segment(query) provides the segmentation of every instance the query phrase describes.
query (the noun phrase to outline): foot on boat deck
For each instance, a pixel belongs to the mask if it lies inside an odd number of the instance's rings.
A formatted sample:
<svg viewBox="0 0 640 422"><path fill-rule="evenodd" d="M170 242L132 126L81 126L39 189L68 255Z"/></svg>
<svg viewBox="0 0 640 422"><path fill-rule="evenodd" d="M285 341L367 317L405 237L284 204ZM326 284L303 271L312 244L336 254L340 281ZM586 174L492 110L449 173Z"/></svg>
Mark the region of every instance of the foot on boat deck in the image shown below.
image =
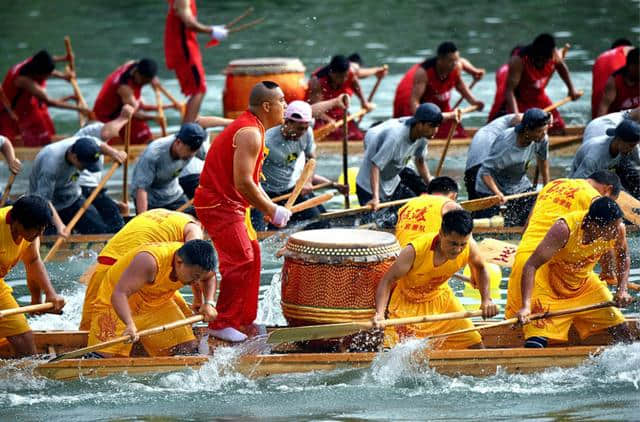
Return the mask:
<svg viewBox="0 0 640 422"><path fill-rule="evenodd" d="M247 335L231 327L227 327L225 328L216 330L212 329L209 329L208 333L213 336L219 339L234 343L241 342L245 341L247 339Z"/></svg>

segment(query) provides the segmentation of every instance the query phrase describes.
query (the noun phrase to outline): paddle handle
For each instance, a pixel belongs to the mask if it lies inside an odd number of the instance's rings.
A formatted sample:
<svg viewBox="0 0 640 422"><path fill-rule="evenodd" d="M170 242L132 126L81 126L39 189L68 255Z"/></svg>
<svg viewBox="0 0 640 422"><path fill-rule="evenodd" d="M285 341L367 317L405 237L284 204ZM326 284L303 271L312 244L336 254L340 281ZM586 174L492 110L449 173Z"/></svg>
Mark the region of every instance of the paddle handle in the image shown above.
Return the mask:
<svg viewBox="0 0 640 422"><path fill-rule="evenodd" d="M333 182L326 182L315 185L313 185L311 189L313 191L333 186ZM278 202L287 199L291 196L292 193L282 195L272 198L271 199L272 202Z"/></svg>
<svg viewBox="0 0 640 422"><path fill-rule="evenodd" d="M461 96L458 100L453 107L453 109L456 109L461 104L464 99L465 98ZM469 91L471 91L479 80L480 79L474 79L468 87Z"/></svg>
<svg viewBox="0 0 640 422"><path fill-rule="evenodd" d="M89 196L67 225L67 232L70 234L77 223L92 203L119 166L119 163L115 162L110 169L100 182L93 190ZM44 263L53 257L59 248L66 239L60 235L44 259Z"/></svg>
<svg viewBox="0 0 640 422"><path fill-rule="evenodd" d="M375 94L380 85L382 80L384 77L384 75L378 77L367 100L370 104L373 100ZM384 71L388 71L388 66L389 65L385 64L382 66ZM364 116L364 115L358 119L357 123L360 124Z"/></svg>
<svg viewBox="0 0 640 422"><path fill-rule="evenodd" d="M498 196L491 196L489 197L470 200L460 202L461 207L468 211L477 211L492 207L500 203ZM505 196L506 201L513 200L536 195L539 193L534 191L532 192L527 192L521 193Z"/></svg>
<svg viewBox="0 0 640 422"><path fill-rule="evenodd" d="M67 59L69 67L71 71L75 71L75 56L72 49L71 44L70 36L66 35L64 38L65 49L67 54Z"/></svg>
<svg viewBox="0 0 640 422"><path fill-rule="evenodd" d="M343 178L348 184L348 140L349 132L347 111L345 108L343 115L343 124L342 153L342 164ZM349 210L350 206L350 199L348 194L344 196L344 208Z"/></svg>
<svg viewBox="0 0 640 422"><path fill-rule="evenodd" d="M130 118L125 127L124 142L124 151L127 155L127 159L124 164L123 171L123 177L122 200L126 205L128 202L128 169L129 153L131 136L132 122L132 118Z"/></svg>
<svg viewBox="0 0 640 422"><path fill-rule="evenodd" d="M167 120L164 112L161 93L156 85L154 89L158 117L160 118L160 124L162 136L167 136Z"/></svg>
<svg viewBox="0 0 640 422"><path fill-rule="evenodd" d="M169 101L173 104L174 108L180 112L181 118L184 117L185 112L185 108L184 105L177 100L162 84L158 82L156 86Z"/></svg>
<svg viewBox="0 0 640 422"><path fill-rule="evenodd" d="M317 206L323 204L333 198L336 194L336 192L330 192L311 198L292 207L290 211L294 214Z"/></svg>
<svg viewBox="0 0 640 422"><path fill-rule="evenodd" d="M568 96L563 99L557 102L556 102L549 106L543 109L543 111L548 112L550 112L563 105L567 103L572 101L572 100L571 96ZM582 96L584 92L581 90L577 92L580 94L578 95Z"/></svg>
<svg viewBox="0 0 640 422"><path fill-rule="evenodd" d="M296 182L293 190L284 207L290 210L300 194L304 186L313 175L315 170L316 163L316 159L309 159L306 163L301 175Z"/></svg>
<svg viewBox="0 0 640 422"><path fill-rule="evenodd" d="M182 212L192 205L193 203L193 198L191 198L185 203L179 207L176 211L178 212Z"/></svg>
<svg viewBox="0 0 640 422"><path fill-rule="evenodd" d="M316 142L322 140L335 130L341 127L345 124L344 120L338 120L333 123L325 125L314 131L314 138ZM358 118L367 114L370 110L364 108L353 114L348 116L346 120L347 123L352 120Z"/></svg>
<svg viewBox="0 0 640 422"><path fill-rule="evenodd" d="M367 211L371 211L372 209L370 205L366 205L358 207L345 210L334 211L332 212L327 212L320 214L319 218L322 219L338 218L341 217L356 214ZM401 205L405 204L407 202L413 198L407 198L381 203L379 204L378 209Z"/></svg>
<svg viewBox="0 0 640 422"><path fill-rule="evenodd" d="M627 284L627 288L630 290L640 291L640 284L632 283L633 282L628 282ZM606 279L607 284L611 285L612 286L617 286L618 284L617 280L613 279Z"/></svg>
<svg viewBox="0 0 640 422"><path fill-rule="evenodd" d="M26 313L46 311L54 308L53 304L49 302L40 304L31 305L15 308L3 310L0 310L0 319L4 317Z"/></svg>
<svg viewBox="0 0 640 422"><path fill-rule="evenodd" d="M437 177L439 177L450 145L452 137L456 130L458 125L458 121L454 121L451 127L444 147L439 161L435 175Z"/></svg>
<svg viewBox="0 0 640 422"><path fill-rule="evenodd" d="M67 53L68 67L71 72L76 72L75 62L75 56L72 49L70 37L68 35L64 37L65 48ZM69 81L73 88L74 94L77 98L77 104L82 107L88 109L88 106L80 90L76 77L72 77ZM83 113L79 112L78 114L80 125L83 127L87 119Z"/></svg>
<svg viewBox="0 0 640 422"><path fill-rule="evenodd" d="M380 322L380 326L384 327L411 324L452 320L483 316L481 310L477 310L475 311L464 311L434 315L427 315L412 317L408 317L384 320Z"/></svg>
<svg viewBox="0 0 640 422"><path fill-rule="evenodd" d="M6 203L8 199L11 189L16 177L16 174L12 172L11 171L6 185L1 198L0 199L0 207L3 207Z"/></svg>

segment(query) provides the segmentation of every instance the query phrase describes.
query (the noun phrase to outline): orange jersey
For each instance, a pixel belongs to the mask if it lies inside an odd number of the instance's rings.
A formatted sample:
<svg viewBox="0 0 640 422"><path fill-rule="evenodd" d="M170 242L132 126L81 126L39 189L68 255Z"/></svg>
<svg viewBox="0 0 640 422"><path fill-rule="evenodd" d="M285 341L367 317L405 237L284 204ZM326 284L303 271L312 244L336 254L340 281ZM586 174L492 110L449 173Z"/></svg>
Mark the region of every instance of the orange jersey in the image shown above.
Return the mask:
<svg viewBox="0 0 640 422"><path fill-rule="evenodd" d="M401 246L404 247L418 237L426 233L435 233L439 232L442 221L442 209L445 204L452 201L446 196L424 194L407 202L398 212L398 221L396 225L396 236Z"/></svg>

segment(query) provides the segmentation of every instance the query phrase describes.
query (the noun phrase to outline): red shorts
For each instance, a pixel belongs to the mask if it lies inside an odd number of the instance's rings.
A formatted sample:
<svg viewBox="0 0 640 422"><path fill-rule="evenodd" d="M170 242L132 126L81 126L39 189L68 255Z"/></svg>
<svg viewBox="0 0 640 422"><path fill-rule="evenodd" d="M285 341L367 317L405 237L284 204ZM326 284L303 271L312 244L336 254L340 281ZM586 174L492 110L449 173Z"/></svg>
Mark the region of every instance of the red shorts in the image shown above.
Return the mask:
<svg viewBox="0 0 640 422"><path fill-rule="evenodd" d="M174 70L180 85L182 93L187 96L190 96L202 93L202 94L206 93L206 81L204 69L201 61L197 61L196 63L181 63L176 66Z"/></svg>

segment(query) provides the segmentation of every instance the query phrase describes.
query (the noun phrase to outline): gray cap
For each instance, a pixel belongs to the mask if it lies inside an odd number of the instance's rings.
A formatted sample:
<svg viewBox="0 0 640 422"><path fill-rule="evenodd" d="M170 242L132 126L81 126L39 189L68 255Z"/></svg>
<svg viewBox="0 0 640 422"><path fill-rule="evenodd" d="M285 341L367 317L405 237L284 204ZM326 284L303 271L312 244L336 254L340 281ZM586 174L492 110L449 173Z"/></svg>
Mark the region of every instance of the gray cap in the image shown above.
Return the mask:
<svg viewBox="0 0 640 422"><path fill-rule="evenodd" d="M439 126L443 119L443 116L440 108L436 104L430 103L423 103L417 108L413 117L409 118L406 122L406 124L411 126L419 122L426 122L430 123L435 126Z"/></svg>

